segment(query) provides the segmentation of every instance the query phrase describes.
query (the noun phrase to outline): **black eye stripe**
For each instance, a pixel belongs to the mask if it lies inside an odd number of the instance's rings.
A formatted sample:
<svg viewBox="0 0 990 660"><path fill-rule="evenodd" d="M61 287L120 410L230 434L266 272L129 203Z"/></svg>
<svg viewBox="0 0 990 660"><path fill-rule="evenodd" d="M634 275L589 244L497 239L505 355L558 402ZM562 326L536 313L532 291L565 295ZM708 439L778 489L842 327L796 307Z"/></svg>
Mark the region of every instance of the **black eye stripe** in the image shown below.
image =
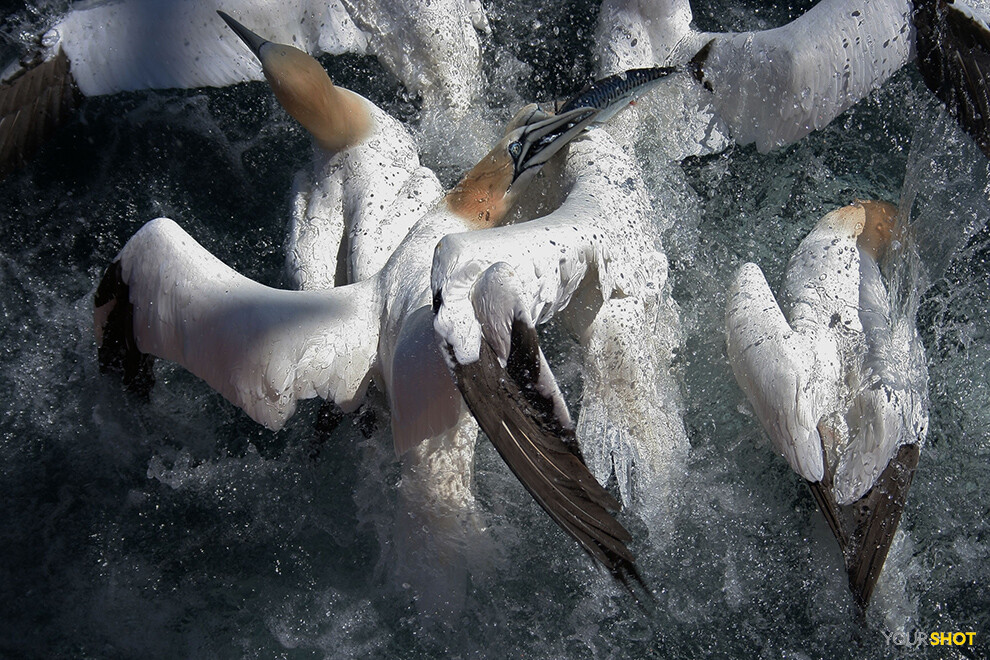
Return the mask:
<svg viewBox="0 0 990 660"><path fill-rule="evenodd" d="M518 140L510 144L508 148L510 155L513 159L513 181L523 173L537 165L529 164L532 155L541 151L556 140L589 118L589 114L594 114L596 110L588 108L585 112L577 112L575 116L564 123L549 129L545 129L546 121L541 121L531 126L523 127L522 132ZM515 144L521 145L518 154L512 152ZM547 131L538 137L532 137L534 133L539 133Z"/></svg>

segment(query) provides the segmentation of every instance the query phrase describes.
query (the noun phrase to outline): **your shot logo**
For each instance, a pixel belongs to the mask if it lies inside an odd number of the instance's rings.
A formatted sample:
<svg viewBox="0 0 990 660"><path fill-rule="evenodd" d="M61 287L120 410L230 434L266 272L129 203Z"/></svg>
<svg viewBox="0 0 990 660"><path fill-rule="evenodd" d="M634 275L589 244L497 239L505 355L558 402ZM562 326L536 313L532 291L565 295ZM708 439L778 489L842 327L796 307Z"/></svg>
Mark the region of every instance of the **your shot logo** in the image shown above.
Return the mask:
<svg viewBox="0 0 990 660"><path fill-rule="evenodd" d="M901 631L897 632L883 631L887 645L903 647L934 646L972 646L975 642L975 632L937 632L927 633L917 630L911 633Z"/></svg>

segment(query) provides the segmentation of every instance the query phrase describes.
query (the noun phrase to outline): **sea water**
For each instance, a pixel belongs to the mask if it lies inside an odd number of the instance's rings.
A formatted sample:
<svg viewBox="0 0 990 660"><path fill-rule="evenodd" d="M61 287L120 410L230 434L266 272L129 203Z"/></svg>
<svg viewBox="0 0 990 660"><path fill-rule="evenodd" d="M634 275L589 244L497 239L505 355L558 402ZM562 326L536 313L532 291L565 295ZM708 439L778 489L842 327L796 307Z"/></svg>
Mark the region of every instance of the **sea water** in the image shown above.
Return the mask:
<svg viewBox="0 0 990 660"><path fill-rule="evenodd" d="M283 243L293 174L310 160L310 143L260 83L217 90L128 93L90 100L29 167L0 182L0 487L0 655L13 658L630 657L727 657L792 658L986 655L988 623L990 436L990 237L987 162L943 114L914 70L906 70L828 126L789 148L764 155L747 146L668 164L655 139L643 138L637 147L656 207L685 209L681 221L662 228L684 339L674 364L690 446L677 491L654 503L644 492L641 514L659 506L669 520L660 534L635 513L620 515L657 604L639 607L538 509L485 440L478 443L476 487L487 525L486 570L473 571L462 613L439 620L421 614L408 587L394 579L396 486L400 477L380 398L330 432L321 431L318 402L309 401L279 434L266 431L182 369L160 361L149 401L131 395L98 369L91 312L95 284L122 245L144 222L162 214L174 219L212 252L248 277L282 285ZM802 480L774 452L734 381L725 356L723 315L727 285L739 264L754 260L776 289L791 251L822 215L857 198L911 199L934 280L921 298L918 322L929 361L930 430L895 542L867 615L859 615L847 587L840 552ZM491 132L522 101L567 95L591 77L595 3L501 1L487 3L493 30L484 51L491 100L477 130ZM449 182L459 174L445 169L431 132L416 126L416 103L371 60L346 56L326 61L332 75L420 129L424 157ZM743 0L695 10L704 29L769 27L799 13L806 5L770 10ZM30 2L4 10L3 53L15 52L59 15L65 2ZM581 355L571 339L550 334L548 352L576 406ZM929 631L976 631L976 646L965 650L902 645Z"/></svg>

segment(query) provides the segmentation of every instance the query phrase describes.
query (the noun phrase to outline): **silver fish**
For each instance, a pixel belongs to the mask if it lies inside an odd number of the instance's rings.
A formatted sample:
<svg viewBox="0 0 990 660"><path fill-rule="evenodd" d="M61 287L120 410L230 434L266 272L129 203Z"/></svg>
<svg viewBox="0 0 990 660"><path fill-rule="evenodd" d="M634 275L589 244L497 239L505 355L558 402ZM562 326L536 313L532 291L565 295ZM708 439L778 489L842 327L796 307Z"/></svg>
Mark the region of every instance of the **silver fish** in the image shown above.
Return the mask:
<svg viewBox="0 0 990 660"><path fill-rule="evenodd" d="M671 74L684 70L680 67L649 67L629 70L606 77L592 83L564 104L557 112L561 113L583 107L594 108L600 111L595 123L602 123L624 108L633 103L644 94L653 89L659 81Z"/></svg>

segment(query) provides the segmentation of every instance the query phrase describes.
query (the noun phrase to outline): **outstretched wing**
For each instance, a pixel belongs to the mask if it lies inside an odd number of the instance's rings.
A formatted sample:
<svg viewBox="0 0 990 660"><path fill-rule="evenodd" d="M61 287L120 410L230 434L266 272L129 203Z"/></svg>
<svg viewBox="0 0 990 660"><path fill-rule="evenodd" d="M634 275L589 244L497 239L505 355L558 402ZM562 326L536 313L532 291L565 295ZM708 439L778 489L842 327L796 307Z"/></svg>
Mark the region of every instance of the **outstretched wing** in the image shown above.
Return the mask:
<svg viewBox="0 0 990 660"><path fill-rule="evenodd" d="M57 55L8 82L0 85L0 179L28 160L45 140L49 138L75 108L79 94L69 74L68 60L63 52L58 51Z"/></svg>
<svg viewBox="0 0 990 660"><path fill-rule="evenodd" d="M215 12L224 9L274 42L289 44L316 56L321 53L373 55L412 92L422 97L424 107L462 115L468 109L480 82L480 46L476 29L488 29L483 10L478 0L435 0L425 4L416 0L380 2L373 0L279 0L224 0L221 6L196 0L98 0L77 3L41 40L44 50L39 59L50 60L62 51L68 59L67 85L45 89L44 103L68 105L71 88L88 97L130 90L213 87L263 79L261 66ZM19 141L42 141L44 133L26 131L39 123L17 123ZM0 87L0 107L15 93ZM18 96L37 91L22 83Z"/></svg>
<svg viewBox="0 0 990 660"><path fill-rule="evenodd" d="M619 503L598 483L585 465L575 438L573 426L539 345L534 326L516 318L512 324L510 353L504 365L488 343L483 343L479 360L466 364L459 363L448 344L448 358L459 389L479 424L510 468L543 509L593 557L603 564L613 575L627 585L630 578L640 582L632 554L626 545L632 538L609 512L619 508Z"/></svg>
<svg viewBox="0 0 990 660"><path fill-rule="evenodd" d="M787 322L758 266L748 262L739 271L729 292L726 315L727 349L729 361L738 383L746 394L775 447L787 460L793 470L810 481L820 481L824 475L822 444L817 425L822 412L813 371L816 360L814 348L805 336L794 331Z"/></svg>
<svg viewBox="0 0 990 660"><path fill-rule="evenodd" d="M347 410L356 407L364 393L376 360L378 325L372 281L325 292L276 290L243 277L215 258L171 220L160 218L145 225L125 246L97 289L94 317L102 365L124 367L126 378L148 381L150 361L140 355L151 355L176 362L201 378L260 423L272 429L279 429L294 412L298 400L318 396L332 400Z"/></svg>
<svg viewBox="0 0 990 660"><path fill-rule="evenodd" d="M31 153L29 146L43 143L69 116L79 94L90 96L133 90L221 86L263 78L260 66L216 14L214 4L190 0L128 0L115 2L78 3L40 40L45 47L17 78L0 87L0 142L17 147L13 150L0 144L0 175L21 165ZM229 0L224 6L265 29L271 38L299 44L301 48L315 48L324 17L307 9L308 1L290 0L276 4L255 0Z"/></svg>
<svg viewBox="0 0 990 660"><path fill-rule="evenodd" d="M73 76L83 94L91 96L130 90L223 86L239 82L263 79L260 66L216 14L217 4L192 0L126 0L115 2L98 2L71 9L45 37L46 43L60 45L69 57ZM288 0L274 4L263 0L228 0L220 7L276 42L291 44L310 53L319 53L322 32L337 33L346 30L327 7L307 0Z"/></svg>
<svg viewBox="0 0 990 660"><path fill-rule="evenodd" d="M821 2L790 23L775 29L734 34L716 35L702 68L705 82L711 87L719 114L729 124L734 138L741 143L755 142L759 150L766 151L792 143L829 122L881 84L908 62L913 55L910 17L911 3L906 0L875 0L854 6L842 1Z"/></svg>

